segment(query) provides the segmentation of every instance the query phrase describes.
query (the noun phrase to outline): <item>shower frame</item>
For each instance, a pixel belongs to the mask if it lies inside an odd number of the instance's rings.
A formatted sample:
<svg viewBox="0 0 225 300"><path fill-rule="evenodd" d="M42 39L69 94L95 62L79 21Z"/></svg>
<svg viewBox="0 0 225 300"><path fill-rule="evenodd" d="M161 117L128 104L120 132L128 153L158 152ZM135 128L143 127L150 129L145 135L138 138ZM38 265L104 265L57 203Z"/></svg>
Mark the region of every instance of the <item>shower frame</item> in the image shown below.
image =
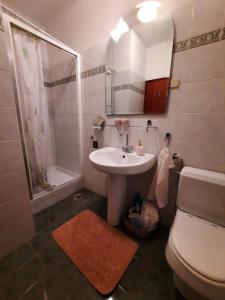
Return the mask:
<svg viewBox="0 0 225 300"><path fill-rule="evenodd" d="M80 175L82 175L83 150L82 129L82 116L81 93L81 76L80 78L81 70L81 55L75 50L69 47L29 21L24 18L13 11L3 4L2 6L5 12L2 13L4 25L4 29L6 33L7 47L9 63L10 70L12 75L13 89L17 114L19 128L22 147L24 161L26 173L29 192L30 200L34 199L33 194L28 159L28 155L25 141L23 124L18 92L19 89L15 59L15 51L13 41L12 27L15 26L27 32L32 34L46 42L52 45L76 58L76 65L75 69L76 73L76 79L75 83L77 88L77 98L78 120L79 152L80 161L79 170Z"/></svg>

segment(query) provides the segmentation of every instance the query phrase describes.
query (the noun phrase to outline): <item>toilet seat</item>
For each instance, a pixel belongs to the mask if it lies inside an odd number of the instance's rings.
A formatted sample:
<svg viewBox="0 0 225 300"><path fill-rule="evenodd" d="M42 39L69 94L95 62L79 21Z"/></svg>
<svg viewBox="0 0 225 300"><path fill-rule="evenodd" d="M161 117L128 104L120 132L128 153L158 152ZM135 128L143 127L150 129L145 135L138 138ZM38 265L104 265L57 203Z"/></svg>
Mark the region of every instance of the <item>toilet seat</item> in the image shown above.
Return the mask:
<svg viewBox="0 0 225 300"><path fill-rule="evenodd" d="M174 251L176 258L194 275L211 284L225 287L225 228L195 216L193 216L178 209L174 223L170 235L170 244Z"/></svg>
<svg viewBox="0 0 225 300"><path fill-rule="evenodd" d="M188 286L206 298L203 299L220 300L225 300L225 283L223 270L225 274L225 269L224 265L225 261L225 257L221 257L221 262L218 258L218 253L223 252L222 248L216 248L224 245L221 241L221 236L225 243L225 228L220 226L218 227L212 223L184 212L178 209L170 235L166 250L166 254L167 260L177 276ZM205 242L207 245L208 239L211 241L208 229L213 231L213 243L211 242L207 249L207 253L203 253L202 246ZM186 295L185 295L187 299L195 299ZM211 254L211 259L209 259L210 256L206 257ZM199 252L202 256L198 255ZM216 270L218 267L219 271Z"/></svg>

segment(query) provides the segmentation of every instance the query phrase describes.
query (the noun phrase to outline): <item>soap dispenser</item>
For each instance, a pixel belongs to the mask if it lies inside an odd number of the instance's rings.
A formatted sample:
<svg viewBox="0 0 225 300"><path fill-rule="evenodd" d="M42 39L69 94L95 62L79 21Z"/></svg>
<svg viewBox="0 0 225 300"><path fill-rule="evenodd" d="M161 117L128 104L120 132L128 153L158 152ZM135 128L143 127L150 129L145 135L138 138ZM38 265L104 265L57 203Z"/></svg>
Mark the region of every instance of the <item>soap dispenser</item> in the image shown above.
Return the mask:
<svg viewBox="0 0 225 300"><path fill-rule="evenodd" d="M142 144L140 139L139 138L138 144L138 146L137 144L135 151L136 149L136 154L141 156L144 155L144 148Z"/></svg>

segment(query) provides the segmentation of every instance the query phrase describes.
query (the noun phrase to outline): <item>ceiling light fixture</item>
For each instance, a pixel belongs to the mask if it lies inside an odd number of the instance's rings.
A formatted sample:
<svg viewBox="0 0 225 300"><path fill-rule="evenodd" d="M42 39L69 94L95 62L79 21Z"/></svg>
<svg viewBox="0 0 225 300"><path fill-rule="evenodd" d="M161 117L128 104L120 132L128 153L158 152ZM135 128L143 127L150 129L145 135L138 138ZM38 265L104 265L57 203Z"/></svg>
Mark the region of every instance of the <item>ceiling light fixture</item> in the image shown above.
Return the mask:
<svg viewBox="0 0 225 300"><path fill-rule="evenodd" d="M122 34L129 31L129 28L127 24L122 17L119 22L115 28L111 32L110 30L110 34L114 41L118 42Z"/></svg>
<svg viewBox="0 0 225 300"><path fill-rule="evenodd" d="M161 5L159 2L155 1L146 1L137 5L136 8L140 8L139 9L137 13L137 17L140 22L144 23L148 23L152 21L156 18L157 14L157 8L161 6Z"/></svg>

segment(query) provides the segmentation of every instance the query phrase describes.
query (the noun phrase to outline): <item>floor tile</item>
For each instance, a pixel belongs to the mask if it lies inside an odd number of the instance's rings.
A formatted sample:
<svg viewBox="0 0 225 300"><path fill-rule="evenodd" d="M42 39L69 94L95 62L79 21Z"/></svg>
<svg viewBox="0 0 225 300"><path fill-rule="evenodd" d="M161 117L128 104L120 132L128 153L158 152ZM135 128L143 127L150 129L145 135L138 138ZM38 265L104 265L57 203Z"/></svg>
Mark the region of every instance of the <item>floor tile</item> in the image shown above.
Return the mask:
<svg viewBox="0 0 225 300"><path fill-rule="evenodd" d="M38 234L31 240L30 241L32 247L36 253L40 253L47 247L52 243L55 241L53 239L50 232L42 232Z"/></svg>
<svg viewBox="0 0 225 300"><path fill-rule="evenodd" d="M169 285L169 282L156 270L152 268L141 259L134 259L128 268L125 274L121 280L119 284L124 288L127 293L123 299L131 299L129 300L136 299L143 300L148 299L148 297L152 300L166 299L169 300L175 299L175 290L173 286Z"/></svg>
<svg viewBox="0 0 225 300"><path fill-rule="evenodd" d="M118 229L139 243L139 248L134 259L117 285L110 295L103 296L95 289L56 243L51 234L53 230L85 209L90 209L106 220L107 213L107 200L103 197L83 188L81 191L74 196L69 197L35 215L34 218L37 234L31 241L20 248L7 257L0 261L0 300L92 300L99 300L103 299L114 300L180 300L184 300L174 288L172 277L172 273L166 261L165 254L165 249L169 233L168 229L161 227L151 234L148 239L142 239L131 233L121 224Z"/></svg>
<svg viewBox="0 0 225 300"><path fill-rule="evenodd" d="M4 258L0 261L0 282L7 280L7 279L12 273L16 271L34 257L34 255L32 251L32 249L28 243L27 243L22 246Z"/></svg>
<svg viewBox="0 0 225 300"><path fill-rule="evenodd" d="M23 294L21 296L19 299L22 300L47 300L47 293L45 289L40 283L37 283L33 286Z"/></svg>
<svg viewBox="0 0 225 300"><path fill-rule="evenodd" d="M8 279L8 280L1 284L1 288L3 291L4 298L8 300L12 300L19 299L19 297L23 294L32 286L39 280L39 275L41 271L42 266L37 258L35 258L27 263L24 267L13 273Z"/></svg>

